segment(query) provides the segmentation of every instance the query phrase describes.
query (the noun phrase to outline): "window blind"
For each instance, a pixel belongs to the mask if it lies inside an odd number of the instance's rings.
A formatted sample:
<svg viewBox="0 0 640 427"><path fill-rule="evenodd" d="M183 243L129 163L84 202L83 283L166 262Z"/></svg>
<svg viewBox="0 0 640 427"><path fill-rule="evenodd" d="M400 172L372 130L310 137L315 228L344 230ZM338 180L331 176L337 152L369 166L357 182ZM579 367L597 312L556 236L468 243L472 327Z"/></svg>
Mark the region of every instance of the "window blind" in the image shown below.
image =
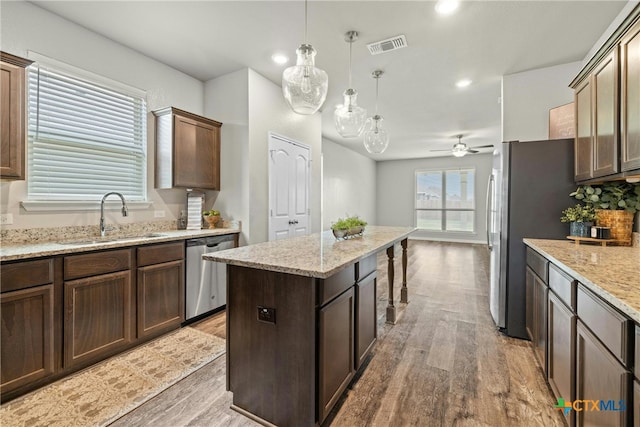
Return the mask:
<svg viewBox="0 0 640 427"><path fill-rule="evenodd" d="M108 191L117 191L123 194L128 201L146 201L146 104L144 96L134 95L109 87L102 82L98 83L36 63L28 68L28 200L99 200Z"/></svg>

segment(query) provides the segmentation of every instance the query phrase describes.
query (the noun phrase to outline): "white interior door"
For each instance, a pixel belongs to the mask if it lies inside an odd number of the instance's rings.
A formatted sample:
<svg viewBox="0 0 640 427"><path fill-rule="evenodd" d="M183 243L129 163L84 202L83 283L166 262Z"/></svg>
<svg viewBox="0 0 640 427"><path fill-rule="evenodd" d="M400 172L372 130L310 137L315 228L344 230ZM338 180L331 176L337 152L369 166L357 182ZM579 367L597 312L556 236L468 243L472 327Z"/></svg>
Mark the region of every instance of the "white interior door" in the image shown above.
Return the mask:
<svg viewBox="0 0 640 427"><path fill-rule="evenodd" d="M269 222L269 240L278 240L296 236L309 234L309 219L310 157L310 147L300 143L270 132L269 137L269 210L270 217Z"/></svg>

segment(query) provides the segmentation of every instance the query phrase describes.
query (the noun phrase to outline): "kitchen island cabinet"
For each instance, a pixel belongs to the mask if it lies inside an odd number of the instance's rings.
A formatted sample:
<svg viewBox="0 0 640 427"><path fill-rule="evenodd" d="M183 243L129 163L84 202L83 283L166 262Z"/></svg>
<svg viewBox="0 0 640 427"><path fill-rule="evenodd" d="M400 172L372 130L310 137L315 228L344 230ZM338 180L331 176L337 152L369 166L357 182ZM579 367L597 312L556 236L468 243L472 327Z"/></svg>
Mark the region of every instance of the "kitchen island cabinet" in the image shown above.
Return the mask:
<svg viewBox="0 0 640 427"><path fill-rule="evenodd" d="M406 259L407 238L414 228L373 226L367 228L363 237L338 241L328 232L273 242L269 242L203 255L204 259L228 264L227 295L227 388L233 392L233 409L257 421L282 426L311 426L323 423L375 342L375 261L377 253L386 250L391 254L396 243L402 243L403 259ZM390 270L390 298L387 321L395 323L396 315L393 294L393 270ZM403 289L401 301L407 301L406 261L403 265Z"/></svg>

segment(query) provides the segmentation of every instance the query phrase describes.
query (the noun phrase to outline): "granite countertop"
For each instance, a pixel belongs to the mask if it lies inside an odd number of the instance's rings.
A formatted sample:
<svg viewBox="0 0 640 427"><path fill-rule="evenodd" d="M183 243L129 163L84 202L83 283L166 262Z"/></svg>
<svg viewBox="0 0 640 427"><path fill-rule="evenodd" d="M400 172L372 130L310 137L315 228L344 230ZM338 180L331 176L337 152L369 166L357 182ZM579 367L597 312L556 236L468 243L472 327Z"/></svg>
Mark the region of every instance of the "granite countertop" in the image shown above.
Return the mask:
<svg viewBox="0 0 640 427"><path fill-rule="evenodd" d="M578 245L571 241L535 239L524 239L524 243L544 256L574 278L624 313L640 325L640 248L615 246L604 247L584 244Z"/></svg>
<svg viewBox="0 0 640 427"><path fill-rule="evenodd" d="M409 227L367 226L363 236L344 240L336 240L331 231L325 232L278 241L266 242L203 255L203 259L235 265L312 277L326 278L345 267L367 256L375 253L406 238L417 229Z"/></svg>
<svg viewBox="0 0 640 427"><path fill-rule="evenodd" d="M225 228L194 230L161 230L132 236L108 235L103 238L96 236L90 236L68 240L60 240L47 242L7 244L3 243L0 249L0 262L56 255L77 253L92 250L98 250L172 241L211 236L240 233L240 228Z"/></svg>

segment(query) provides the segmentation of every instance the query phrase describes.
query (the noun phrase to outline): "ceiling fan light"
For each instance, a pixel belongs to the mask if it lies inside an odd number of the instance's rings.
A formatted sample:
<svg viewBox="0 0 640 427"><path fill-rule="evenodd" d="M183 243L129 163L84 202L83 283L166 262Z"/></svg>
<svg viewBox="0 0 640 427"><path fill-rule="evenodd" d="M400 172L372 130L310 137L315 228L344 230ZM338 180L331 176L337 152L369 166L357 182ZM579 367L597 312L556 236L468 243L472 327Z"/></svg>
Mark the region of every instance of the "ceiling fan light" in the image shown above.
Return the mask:
<svg viewBox="0 0 640 427"><path fill-rule="evenodd" d="M367 113L365 109L357 105L357 92L353 89L347 89L344 93L344 104L338 105L334 113L334 120L337 131L343 138L354 138L361 135L365 126L367 118Z"/></svg>
<svg viewBox="0 0 640 427"><path fill-rule="evenodd" d="M282 76L282 89L284 97L293 111L299 114L306 115L311 115L318 111L324 102L326 98L328 87L328 76L325 71L315 67L315 58L316 52L311 45L303 44L297 50L297 60L296 65L285 69Z"/></svg>
<svg viewBox="0 0 640 427"><path fill-rule="evenodd" d="M465 150L459 150L455 151L456 150L452 151L452 155L456 157L464 157L466 155L467 151Z"/></svg>

